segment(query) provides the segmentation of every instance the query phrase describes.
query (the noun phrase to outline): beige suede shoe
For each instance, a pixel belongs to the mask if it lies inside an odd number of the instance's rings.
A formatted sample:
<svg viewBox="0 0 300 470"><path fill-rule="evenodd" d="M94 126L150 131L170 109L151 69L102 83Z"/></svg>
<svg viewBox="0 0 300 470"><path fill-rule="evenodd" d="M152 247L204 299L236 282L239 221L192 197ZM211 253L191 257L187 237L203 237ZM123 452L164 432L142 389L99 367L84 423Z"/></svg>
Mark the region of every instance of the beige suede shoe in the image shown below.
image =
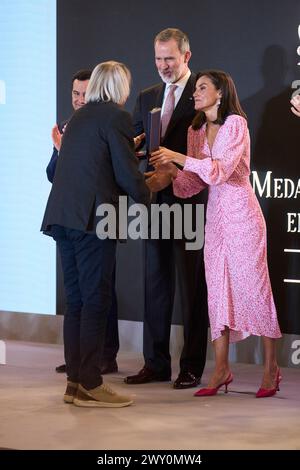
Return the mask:
<svg viewBox="0 0 300 470"><path fill-rule="evenodd" d="M78 389L79 384L69 381L67 381L67 385L66 390L64 394L63 399L65 403L73 403L75 397Z"/></svg>
<svg viewBox="0 0 300 470"><path fill-rule="evenodd" d="M133 402L130 397L120 395L112 390L107 384L103 384L91 390L87 390L79 384L76 396L73 403L77 406L84 407L123 407L131 405Z"/></svg>

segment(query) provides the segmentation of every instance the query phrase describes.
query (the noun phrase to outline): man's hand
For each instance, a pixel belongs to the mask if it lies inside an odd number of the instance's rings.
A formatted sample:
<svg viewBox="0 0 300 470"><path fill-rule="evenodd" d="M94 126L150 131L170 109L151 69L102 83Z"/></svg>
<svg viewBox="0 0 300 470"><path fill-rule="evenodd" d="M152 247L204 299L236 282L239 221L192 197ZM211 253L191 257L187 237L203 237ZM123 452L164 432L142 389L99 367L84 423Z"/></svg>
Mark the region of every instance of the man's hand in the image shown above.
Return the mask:
<svg viewBox="0 0 300 470"><path fill-rule="evenodd" d="M58 150L56 151L60 151L62 136L58 127L58 125L55 125L52 130L51 135L54 147Z"/></svg>
<svg viewBox="0 0 300 470"><path fill-rule="evenodd" d="M145 133L143 133L139 135L134 138L134 142L135 148L136 150L140 145L144 139L145 137Z"/></svg>
<svg viewBox="0 0 300 470"><path fill-rule="evenodd" d="M171 164L167 164L163 165L159 165L154 171L144 173L146 179L146 183L151 192L156 192L160 191L165 188L171 184L173 178L176 177L177 171L178 171L175 165Z"/></svg>

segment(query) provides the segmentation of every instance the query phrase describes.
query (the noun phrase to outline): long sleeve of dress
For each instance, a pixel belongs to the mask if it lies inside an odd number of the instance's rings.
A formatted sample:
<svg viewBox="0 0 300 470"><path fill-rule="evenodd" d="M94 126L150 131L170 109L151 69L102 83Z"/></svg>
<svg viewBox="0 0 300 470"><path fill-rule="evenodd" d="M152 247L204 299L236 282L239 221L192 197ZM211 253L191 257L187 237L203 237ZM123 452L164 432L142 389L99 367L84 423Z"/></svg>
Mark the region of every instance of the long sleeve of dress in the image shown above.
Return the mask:
<svg viewBox="0 0 300 470"><path fill-rule="evenodd" d="M203 182L199 176L195 173L190 171L180 170L178 169L177 175L173 182L173 191L175 195L181 198L187 198L199 193L207 187L207 184ZM187 154L192 156L196 156L196 152L194 146L194 140L191 135L192 129L190 128L188 132L187 150Z"/></svg>
<svg viewBox="0 0 300 470"><path fill-rule="evenodd" d="M199 176L207 185L218 185L227 181L235 170L244 152L245 144L245 139L248 133L246 120L240 116L233 115L235 116L229 116L224 124L226 132L222 134L223 141L221 146L222 150L218 155L206 156L203 155L204 158L199 159L187 157L184 170L192 172ZM218 138L218 133L216 138Z"/></svg>
<svg viewBox="0 0 300 470"><path fill-rule="evenodd" d="M173 191L175 195L181 198L187 198L199 193L207 187L207 184L204 183L198 175L189 171L182 170L178 170L177 176L173 181Z"/></svg>

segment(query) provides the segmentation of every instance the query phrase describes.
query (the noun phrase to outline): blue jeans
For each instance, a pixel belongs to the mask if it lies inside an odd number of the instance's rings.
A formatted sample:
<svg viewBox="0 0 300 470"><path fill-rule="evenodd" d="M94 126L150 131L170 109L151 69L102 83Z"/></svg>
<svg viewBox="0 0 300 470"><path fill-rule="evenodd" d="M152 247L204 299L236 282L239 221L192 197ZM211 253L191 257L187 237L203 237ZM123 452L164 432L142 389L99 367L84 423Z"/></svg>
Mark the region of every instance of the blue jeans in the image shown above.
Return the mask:
<svg viewBox="0 0 300 470"><path fill-rule="evenodd" d="M61 257L67 305L64 320L64 342L67 376L70 381L79 383L87 389L92 389L102 384L101 369L101 360L103 353L106 331L107 319L112 303L112 280L115 263L116 245L116 240L100 240L96 235L55 225L52 228L51 234L55 240Z"/></svg>

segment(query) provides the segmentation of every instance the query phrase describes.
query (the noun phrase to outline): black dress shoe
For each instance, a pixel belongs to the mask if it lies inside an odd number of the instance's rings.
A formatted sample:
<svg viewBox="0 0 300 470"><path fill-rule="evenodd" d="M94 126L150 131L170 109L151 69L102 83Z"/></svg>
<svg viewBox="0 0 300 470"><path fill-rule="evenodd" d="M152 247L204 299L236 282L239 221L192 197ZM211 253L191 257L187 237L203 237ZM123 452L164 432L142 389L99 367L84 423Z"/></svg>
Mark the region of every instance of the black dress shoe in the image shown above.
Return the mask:
<svg viewBox="0 0 300 470"><path fill-rule="evenodd" d="M57 366L55 369L57 373L66 373L66 364L62 364L64 365Z"/></svg>
<svg viewBox="0 0 300 470"><path fill-rule="evenodd" d="M130 384L142 384L151 382L166 381L170 381L171 379L170 375L162 374L163 373L158 373L150 369L145 366L135 375L126 377L124 380L125 383Z"/></svg>
<svg viewBox="0 0 300 470"><path fill-rule="evenodd" d="M201 382L201 377L199 377L188 371L183 371L179 373L178 377L175 381L174 384L174 388L177 389L183 389L190 388L198 386Z"/></svg>
<svg viewBox="0 0 300 470"><path fill-rule="evenodd" d="M114 360L107 362L109 361L104 361L103 364L101 368L101 373L102 375L106 374L119 372L118 371L118 366L116 361L114 358Z"/></svg>

